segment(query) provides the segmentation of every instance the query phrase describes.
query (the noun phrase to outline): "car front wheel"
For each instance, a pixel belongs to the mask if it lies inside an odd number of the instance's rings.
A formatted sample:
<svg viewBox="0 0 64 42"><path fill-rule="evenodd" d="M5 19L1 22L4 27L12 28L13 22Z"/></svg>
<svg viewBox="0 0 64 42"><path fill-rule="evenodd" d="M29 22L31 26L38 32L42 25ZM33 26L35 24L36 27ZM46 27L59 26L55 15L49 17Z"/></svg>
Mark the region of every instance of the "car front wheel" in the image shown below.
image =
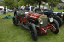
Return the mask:
<svg viewBox="0 0 64 42"><path fill-rule="evenodd" d="M35 24L30 24L30 33L33 40L36 41L37 39L37 32L35 26Z"/></svg>
<svg viewBox="0 0 64 42"><path fill-rule="evenodd" d="M51 24L57 29L55 30L51 30L54 34L58 34L59 30L59 25L57 21L58 20L53 19L53 22L49 24Z"/></svg>

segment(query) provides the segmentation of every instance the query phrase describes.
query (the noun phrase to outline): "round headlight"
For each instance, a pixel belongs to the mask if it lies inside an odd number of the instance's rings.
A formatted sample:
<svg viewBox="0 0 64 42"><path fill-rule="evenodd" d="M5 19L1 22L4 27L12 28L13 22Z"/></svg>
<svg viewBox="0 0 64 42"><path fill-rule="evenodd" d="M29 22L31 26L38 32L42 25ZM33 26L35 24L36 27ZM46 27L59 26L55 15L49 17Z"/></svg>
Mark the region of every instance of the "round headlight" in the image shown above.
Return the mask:
<svg viewBox="0 0 64 42"><path fill-rule="evenodd" d="M43 20L40 18L38 18L39 23L42 24L43 24Z"/></svg>
<svg viewBox="0 0 64 42"><path fill-rule="evenodd" d="M50 22L53 22L53 18L49 18Z"/></svg>
<svg viewBox="0 0 64 42"><path fill-rule="evenodd" d="M62 11L61 18L63 18L64 12L63 13Z"/></svg>

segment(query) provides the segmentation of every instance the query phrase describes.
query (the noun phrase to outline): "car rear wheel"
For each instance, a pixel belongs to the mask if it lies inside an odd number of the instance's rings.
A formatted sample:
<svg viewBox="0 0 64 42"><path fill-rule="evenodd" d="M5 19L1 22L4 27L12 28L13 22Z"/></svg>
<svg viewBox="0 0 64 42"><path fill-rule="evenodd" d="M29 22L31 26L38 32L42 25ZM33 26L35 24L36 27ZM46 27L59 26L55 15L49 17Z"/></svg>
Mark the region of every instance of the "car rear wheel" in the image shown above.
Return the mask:
<svg viewBox="0 0 64 42"><path fill-rule="evenodd" d="M54 34L58 34L59 30L59 25L57 21L58 20L53 19L53 22L49 24L51 24L57 29L55 30L51 30Z"/></svg>
<svg viewBox="0 0 64 42"><path fill-rule="evenodd" d="M35 26L35 24L30 24L30 33L33 40L36 41L37 39L37 32Z"/></svg>
<svg viewBox="0 0 64 42"><path fill-rule="evenodd" d="M16 24L18 24L18 20L14 15L13 19L13 23L15 26L19 26Z"/></svg>
<svg viewBox="0 0 64 42"><path fill-rule="evenodd" d="M56 19L58 21L59 25L60 28L62 25L62 19L58 16L53 19Z"/></svg>

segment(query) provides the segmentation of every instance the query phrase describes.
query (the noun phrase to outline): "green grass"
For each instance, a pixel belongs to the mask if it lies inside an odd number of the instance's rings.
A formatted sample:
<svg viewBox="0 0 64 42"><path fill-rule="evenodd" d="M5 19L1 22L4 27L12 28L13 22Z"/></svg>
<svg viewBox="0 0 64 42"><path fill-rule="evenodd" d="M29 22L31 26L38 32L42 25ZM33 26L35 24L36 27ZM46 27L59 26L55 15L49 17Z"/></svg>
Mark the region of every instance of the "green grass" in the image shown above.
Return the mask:
<svg viewBox="0 0 64 42"><path fill-rule="evenodd" d="M21 26L15 26L12 21L12 19L3 19L1 18L7 15L9 15L9 12L8 14L5 15L5 14L0 15L0 42L34 42L36 41L33 41L30 35L30 31L26 29ZM48 31L47 34L41 34L43 35L39 34L38 34L37 38L38 38L36 42L60 42L64 42L64 24L58 29L60 30L58 34L53 34L52 32ZM10 14L11 15L13 16L13 13Z"/></svg>
<svg viewBox="0 0 64 42"><path fill-rule="evenodd" d="M64 9L57 9L57 7L54 7L54 11L61 12L63 12L64 10Z"/></svg>

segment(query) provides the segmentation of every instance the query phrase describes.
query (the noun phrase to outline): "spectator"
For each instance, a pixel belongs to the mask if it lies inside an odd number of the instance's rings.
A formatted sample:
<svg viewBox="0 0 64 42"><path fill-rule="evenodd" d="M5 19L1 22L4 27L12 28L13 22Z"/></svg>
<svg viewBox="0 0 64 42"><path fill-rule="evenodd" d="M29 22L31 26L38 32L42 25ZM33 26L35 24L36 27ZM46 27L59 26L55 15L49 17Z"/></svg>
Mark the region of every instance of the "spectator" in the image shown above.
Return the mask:
<svg viewBox="0 0 64 42"><path fill-rule="evenodd" d="M16 9L14 6L14 16L17 14Z"/></svg>
<svg viewBox="0 0 64 42"><path fill-rule="evenodd" d="M29 3L29 6L28 6L31 12L31 7Z"/></svg>
<svg viewBox="0 0 64 42"><path fill-rule="evenodd" d="M4 13L2 14L6 14L6 8L4 6Z"/></svg>
<svg viewBox="0 0 64 42"><path fill-rule="evenodd" d="M29 6L27 7L30 7L30 3Z"/></svg>
<svg viewBox="0 0 64 42"><path fill-rule="evenodd" d="M39 7L37 6L35 6L34 10L36 13L39 9Z"/></svg>
<svg viewBox="0 0 64 42"><path fill-rule="evenodd" d="M21 7L19 5L18 9L19 11Z"/></svg>
<svg viewBox="0 0 64 42"><path fill-rule="evenodd" d="M24 4L22 7L21 5L21 9L24 10L25 8Z"/></svg>
<svg viewBox="0 0 64 42"><path fill-rule="evenodd" d="M58 9L62 9L62 6L59 5Z"/></svg>
<svg viewBox="0 0 64 42"><path fill-rule="evenodd" d="M26 5L25 10L29 10L28 11L30 10L28 6L29 5Z"/></svg>

